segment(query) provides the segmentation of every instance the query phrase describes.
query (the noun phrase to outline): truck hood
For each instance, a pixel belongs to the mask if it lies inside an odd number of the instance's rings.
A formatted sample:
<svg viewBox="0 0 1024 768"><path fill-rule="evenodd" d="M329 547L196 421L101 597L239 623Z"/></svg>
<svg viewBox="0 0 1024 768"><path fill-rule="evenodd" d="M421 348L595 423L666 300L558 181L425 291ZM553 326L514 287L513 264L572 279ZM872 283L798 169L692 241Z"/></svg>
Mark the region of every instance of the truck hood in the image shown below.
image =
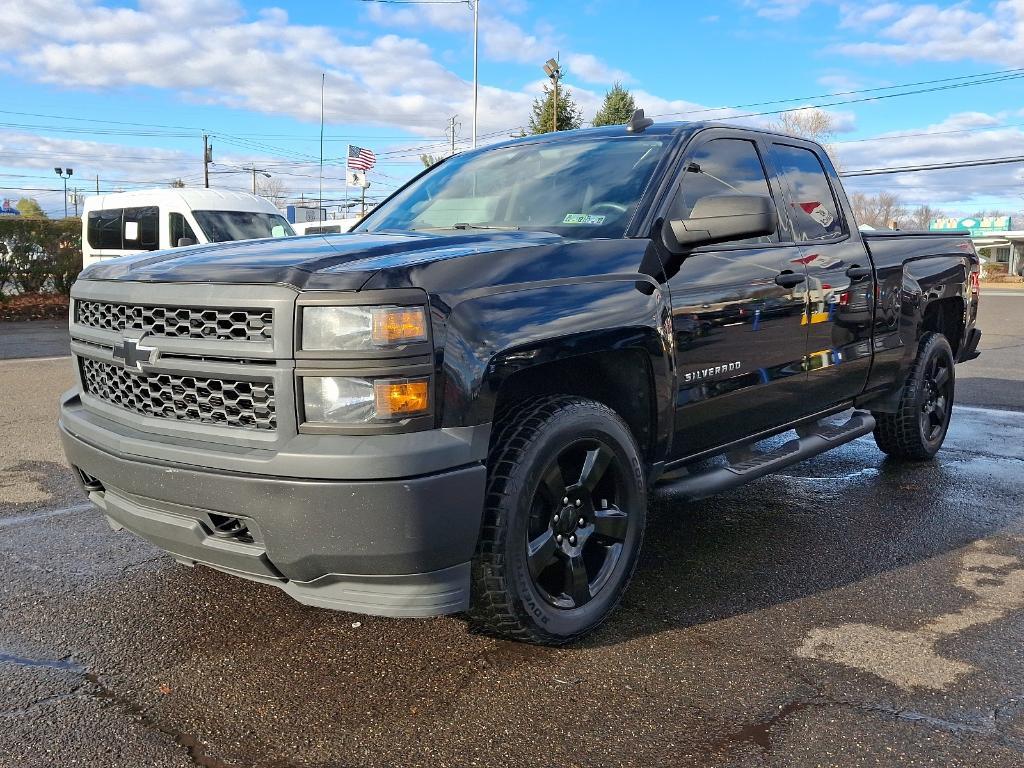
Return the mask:
<svg viewBox="0 0 1024 768"><path fill-rule="evenodd" d="M309 236L243 241L187 247L117 258L92 265L80 275L86 279L153 282L198 282L286 284L299 288L346 290L357 289L380 270L491 252L550 245L563 241L563 237L545 232L509 231L470 231L455 233L428 233L422 232Z"/></svg>

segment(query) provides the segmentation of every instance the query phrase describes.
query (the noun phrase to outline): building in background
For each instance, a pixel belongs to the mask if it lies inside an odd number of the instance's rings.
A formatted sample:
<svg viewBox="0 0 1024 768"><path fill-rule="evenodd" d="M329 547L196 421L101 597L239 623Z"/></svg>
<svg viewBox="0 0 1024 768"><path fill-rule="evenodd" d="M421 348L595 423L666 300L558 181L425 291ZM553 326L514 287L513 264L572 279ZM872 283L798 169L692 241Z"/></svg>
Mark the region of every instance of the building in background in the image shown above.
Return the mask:
<svg viewBox="0 0 1024 768"><path fill-rule="evenodd" d="M933 219L929 224L929 229L935 231L968 230L979 254L986 262L985 270L988 277L1000 273L1019 276L1024 274L1024 230L1014 230L1011 216L994 216L996 217L942 218Z"/></svg>

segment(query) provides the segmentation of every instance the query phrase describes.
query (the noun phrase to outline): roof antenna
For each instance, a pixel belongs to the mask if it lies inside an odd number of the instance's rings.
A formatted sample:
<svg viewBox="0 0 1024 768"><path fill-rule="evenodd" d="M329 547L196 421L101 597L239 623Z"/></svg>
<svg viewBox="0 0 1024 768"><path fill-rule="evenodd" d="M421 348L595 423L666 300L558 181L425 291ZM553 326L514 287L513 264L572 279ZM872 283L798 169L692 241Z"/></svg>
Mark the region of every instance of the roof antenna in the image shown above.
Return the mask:
<svg viewBox="0 0 1024 768"><path fill-rule="evenodd" d="M641 133L647 128L654 124L653 118L645 118L643 109L636 109L628 122L626 130L631 133Z"/></svg>

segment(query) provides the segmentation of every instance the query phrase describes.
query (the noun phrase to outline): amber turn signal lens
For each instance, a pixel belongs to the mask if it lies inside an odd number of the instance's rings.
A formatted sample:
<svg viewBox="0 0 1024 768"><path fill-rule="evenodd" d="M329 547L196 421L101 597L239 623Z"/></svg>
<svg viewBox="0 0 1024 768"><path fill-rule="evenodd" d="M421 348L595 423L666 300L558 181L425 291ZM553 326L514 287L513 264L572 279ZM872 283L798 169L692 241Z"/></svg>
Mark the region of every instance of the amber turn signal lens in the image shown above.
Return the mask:
<svg viewBox="0 0 1024 768"><path fill-rule="evenodd" d="M419 379L417 380L378 380L374 382L375 411L378 418L389 418L415 415L425 413L429 408L429 379Z"/></svg>
<svg viewBox="0 0 1024 768"><path fill-rule="evenodd" d="M427 340L426 315L424 307L410 307L394 306L392 307L379 307L373 309L371 337L374 344L381 346L390 346L409 343L423 342Z"/></svg>

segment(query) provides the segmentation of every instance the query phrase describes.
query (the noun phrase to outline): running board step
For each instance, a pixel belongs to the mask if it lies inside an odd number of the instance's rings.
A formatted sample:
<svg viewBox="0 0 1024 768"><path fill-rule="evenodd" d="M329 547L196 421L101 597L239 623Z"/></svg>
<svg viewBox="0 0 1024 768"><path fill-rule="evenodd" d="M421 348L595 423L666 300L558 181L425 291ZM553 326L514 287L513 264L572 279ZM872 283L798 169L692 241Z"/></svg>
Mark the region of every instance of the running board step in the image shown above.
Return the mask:
<svg viewBox="0 0 1024 768"><path fill-rule="evenodd" d="M875 419L869 412L855 411L847 422L838 425L825 423L818 423L797 429L798 437L788 441L770 452L763 452L747 449L727 454L728 464L703 470L698 470L658 485L657 492L670 492L673 498L693 501L707 497L736 487L842 445L872 432L875 427Z"/></svg>

